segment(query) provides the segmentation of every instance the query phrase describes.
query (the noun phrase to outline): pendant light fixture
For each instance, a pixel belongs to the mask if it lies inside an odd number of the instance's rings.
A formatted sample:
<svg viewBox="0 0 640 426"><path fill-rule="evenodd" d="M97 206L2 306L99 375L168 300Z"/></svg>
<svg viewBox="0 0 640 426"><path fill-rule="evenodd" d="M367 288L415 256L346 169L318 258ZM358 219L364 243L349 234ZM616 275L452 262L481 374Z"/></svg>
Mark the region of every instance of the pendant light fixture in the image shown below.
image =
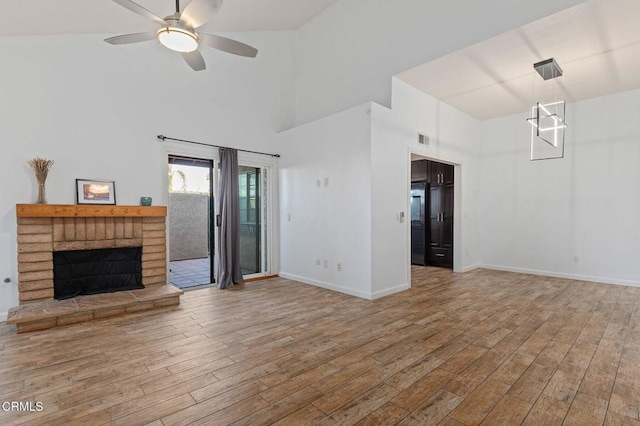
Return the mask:
<svg viewBox="0 0 640 426"><path fill-rule="evenodd" d="M536 160L558 158L564 158L564 136L566 127L565 114L565 101L555 99L556 92L555 81L551 83L551 100L545 100L547 81L563 76L563 71L553 58L533 64L534 69L543 80L540 96L542 100L537 102L531 109L531 115L527 120L531 125L531 139L530 160Z"/></svg>

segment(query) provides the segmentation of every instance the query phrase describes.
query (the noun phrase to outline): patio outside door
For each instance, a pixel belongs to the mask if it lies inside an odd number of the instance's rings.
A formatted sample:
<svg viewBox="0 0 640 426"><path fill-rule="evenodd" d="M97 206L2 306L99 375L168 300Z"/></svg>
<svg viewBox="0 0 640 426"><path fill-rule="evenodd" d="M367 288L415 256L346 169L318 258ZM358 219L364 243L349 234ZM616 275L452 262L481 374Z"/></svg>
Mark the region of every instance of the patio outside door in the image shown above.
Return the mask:
<svg viewBox="0 0 640 426"><path fill-rule="evenodd" d="M215 242L213 220L215 210L214 205L214 184L213 180L214 160L170 155L168 161L169 201L168 205L169 241L170 283L182 289L194 288L214 283Z"/></svg>

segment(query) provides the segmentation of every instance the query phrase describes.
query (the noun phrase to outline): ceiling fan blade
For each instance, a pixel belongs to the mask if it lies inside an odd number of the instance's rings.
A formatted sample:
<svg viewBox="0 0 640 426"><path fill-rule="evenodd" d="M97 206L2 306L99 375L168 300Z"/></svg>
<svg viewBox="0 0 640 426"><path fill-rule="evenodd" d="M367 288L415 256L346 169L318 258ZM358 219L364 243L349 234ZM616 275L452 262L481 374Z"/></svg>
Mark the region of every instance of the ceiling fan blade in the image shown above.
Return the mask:
<svg viewBox="0 0 640 426"><path fill-rule="evenodd" d="M206 67L204 59L200 52L196 50L192 52L186 53L182 53L182 56L187 63L193 70L198 71L206 69Z"/></svg>
<svg viewBox="0 0 640 426"><path fill-rule="evenodd" d="M147 41L157 38L156 33L152 32L146 32L144 33L135 33L111 37L104 40L106 42L115 45L135 43Z"/></svg>
<svg viewBox="0 0 640 426"><path fill-rule="evenodd" d="M199 27L205 23L219 10L222 5L222 0L192 0L184 9L180 18L180 22L192 29Z"/></svg>
<svg viewBox="0 0 640 426"><path fill-rule="evenodd" d="M165 21L153 13L141 6L137 4L130 0L113 0L114 2L135 13L141 16L151 20L163 26L167 25Z"/></svg>
<svg viewBox="0 0 640 426"><path fill-rule="evenodd" d="M248 57L255 57L259 51L253 47L237 41L216 35L209 34L197 33L201 43L214 48L228 53Z"/></svg>

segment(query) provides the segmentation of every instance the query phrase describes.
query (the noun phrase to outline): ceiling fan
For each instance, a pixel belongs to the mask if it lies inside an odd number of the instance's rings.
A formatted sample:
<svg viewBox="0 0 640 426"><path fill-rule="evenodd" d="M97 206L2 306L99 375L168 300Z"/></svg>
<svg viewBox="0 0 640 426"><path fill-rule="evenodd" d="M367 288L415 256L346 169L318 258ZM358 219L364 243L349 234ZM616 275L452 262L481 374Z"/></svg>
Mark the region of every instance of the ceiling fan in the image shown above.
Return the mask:
<svg viewBox="0 0 640 426"><path fill-rule="evenodd" d="M179 0L176 0L176 12L163 19L131 0L112 0L127 9L160 25L159 29L154 32L135 33L117 36L105 39L105 42L115 45L142 42L156 39L164 46L171 50L179 52L190 67L196 71L204 70L206 66L202 54L197 50L201 44L232 54L248 57L255 57L258 51L253 47L231 39L215 35L196 32L195 29L206 23L222 6L222 0L192 0L181 13Z"/></svg>

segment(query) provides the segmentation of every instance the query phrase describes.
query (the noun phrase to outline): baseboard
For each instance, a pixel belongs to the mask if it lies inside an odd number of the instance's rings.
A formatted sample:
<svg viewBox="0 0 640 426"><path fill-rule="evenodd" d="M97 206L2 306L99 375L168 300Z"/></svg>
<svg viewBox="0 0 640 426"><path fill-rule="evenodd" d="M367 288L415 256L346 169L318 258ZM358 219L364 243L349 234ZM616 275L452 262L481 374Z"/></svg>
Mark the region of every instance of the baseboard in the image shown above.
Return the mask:
<svg viewBox="0 0 640 426"><path fill-rule="evenodd" d="M482 266L478 264L475 264L471 265L461 268L460 271L456 271L462 273L471 271L482 267ZM488 267L487 269L489 269Z"/></svg>
<svg viewBox="0 0 640 426"><path fill-rule="evenodd" d="M481 264L476 266L480 268L500 271L511 272L551 277L598 283L620 285L634 287L640 287L640 281L624 280L616 279L605 277L598 277L585 275L573 274L549 271L523 268L519 268L494 265Z"/></svg>
<svg viewBox="0 0 640 426"><path fill-rule="evenodd" d="M332 284L316 280L311 279L293 274L291 274L284 272L279 272L280 277L319 287L338 292L365 299L371 300L372 296L371 294Z"/></svg>
<svg viewBox="0 0 640 426"><path fill-rule="evenodd" d="M410 289L411 287L409 284L405 283L391 288L379 291L372 293L372 295L371 300L376 299L396 293Z"/></svg>

